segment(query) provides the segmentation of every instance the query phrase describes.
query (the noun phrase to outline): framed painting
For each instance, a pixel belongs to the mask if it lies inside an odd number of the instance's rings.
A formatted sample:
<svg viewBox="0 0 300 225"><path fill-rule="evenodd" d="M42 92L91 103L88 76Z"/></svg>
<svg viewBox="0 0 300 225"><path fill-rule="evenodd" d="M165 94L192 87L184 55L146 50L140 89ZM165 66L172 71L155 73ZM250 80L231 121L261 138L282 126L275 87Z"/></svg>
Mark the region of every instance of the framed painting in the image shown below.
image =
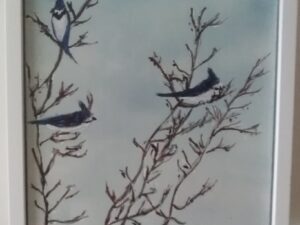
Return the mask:
<svg viewBox="0 0 300 225"><path fill-rule="evenodd" d="M288 225L292 138L296 35L296 0L283 1L277 0L155 0L149 1L119 0L46 0L5 0L1 3L1 47L4 53L1 59L1 99L4 105L1 109L1 145L3 160L1 171L1 224L16 225L88 224L93 225L207 224L216 225Z"/></svg>

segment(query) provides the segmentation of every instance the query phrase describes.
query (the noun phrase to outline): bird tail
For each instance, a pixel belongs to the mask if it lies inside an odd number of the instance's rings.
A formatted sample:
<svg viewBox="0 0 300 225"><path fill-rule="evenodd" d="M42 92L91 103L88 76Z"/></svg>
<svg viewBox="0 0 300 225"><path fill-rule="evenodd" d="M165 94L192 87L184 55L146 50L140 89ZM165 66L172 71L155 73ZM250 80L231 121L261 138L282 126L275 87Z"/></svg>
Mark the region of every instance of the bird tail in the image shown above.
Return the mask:
<svg viewBox="0 0 300 225"><path fill-rule="evenodd" d="M33 125L39 125L43 124L43 122L38 120L34 120L36 121L29 121L28 123L32 124Z"/></svg>
<svg viewBox="0 0 300 225"><path fill-rule="evenodd" d="M157 93L157 96L162 97L180 97L182 94L182 92L175 92L173 93Z"/></svg>
<svg viewBox="0 0 300 225"><path fill-rule="evenodd" d="M71 53L68 47L63 49L66 55L68 55L77 65L78 63Z"/></svg>
<svg viewBox="0 0 300 225"><path fill-rule="evenodd" d="M34 121L29 121L27 122L33 125L40 124L41 125L46 124L46 121L44 120L32 120Z"/></svg>
<svg viewBox="0 0 300 225"><path fill-rule="evenodd" d="M28 121L28 123L32 124L35 125L33 124L38 124L40 122L36 120L34 121Z"/></svg>

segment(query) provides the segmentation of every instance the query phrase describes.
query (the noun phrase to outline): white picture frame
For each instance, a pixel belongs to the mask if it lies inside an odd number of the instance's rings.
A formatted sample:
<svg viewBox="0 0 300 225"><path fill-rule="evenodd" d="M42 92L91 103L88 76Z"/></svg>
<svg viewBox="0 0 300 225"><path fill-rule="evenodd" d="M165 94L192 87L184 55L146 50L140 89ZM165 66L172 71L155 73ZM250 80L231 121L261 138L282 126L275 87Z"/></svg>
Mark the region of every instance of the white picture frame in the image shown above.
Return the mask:
<svg viewBox="0 0 300 225"><path fill-rule="evenodd" d="M25 192L25 181L24 176L25 172L24 159L25 152L24 148L25 144L23 129L24 124L23 115L23 52L22 47L23 41L22 28L23 15L22 0L0 0L0 48L3 52L0 55L0 98L1 105L0 110L0 149L1 153L0 166L0 224L11 225L26 225ZM289 207L291 166L292 150L292 141L294 90L296 43L297 5L297 0L280 0L279 17L278 63L277 72L278 76L277 83L275 141L275 152L274 161L272 215L272 225L289 225Z"/></svg>

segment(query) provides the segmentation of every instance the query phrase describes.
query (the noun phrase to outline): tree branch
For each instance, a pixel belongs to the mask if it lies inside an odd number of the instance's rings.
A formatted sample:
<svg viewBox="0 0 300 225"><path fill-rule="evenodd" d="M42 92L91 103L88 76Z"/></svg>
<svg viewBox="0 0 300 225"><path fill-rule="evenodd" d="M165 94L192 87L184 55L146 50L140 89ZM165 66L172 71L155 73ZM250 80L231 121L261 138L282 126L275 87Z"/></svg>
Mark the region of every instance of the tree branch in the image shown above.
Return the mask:
<svg viewBox="0 0 300 225"><path fill-rule="evenodd" d="M78 222L89 217L86 215L86 211L83 211L80 215L76 216L71 219L66 220L60 219L62 220L56 219L50 219L48 222L51 224L55 223L66 224L73 224Z"/></svg>

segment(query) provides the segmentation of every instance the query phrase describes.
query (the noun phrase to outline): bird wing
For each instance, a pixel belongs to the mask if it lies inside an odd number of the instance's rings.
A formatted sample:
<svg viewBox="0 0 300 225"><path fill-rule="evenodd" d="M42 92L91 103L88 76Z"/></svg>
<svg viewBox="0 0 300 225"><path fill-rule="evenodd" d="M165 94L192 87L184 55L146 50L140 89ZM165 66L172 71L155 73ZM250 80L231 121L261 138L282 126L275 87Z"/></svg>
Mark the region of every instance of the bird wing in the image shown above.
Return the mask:
<svg viewBox="0 0 300 225"><path fill-rule="evenodd" d="M66 10L66 26L62 42L63 46L67 49L69 49L69 45L70 31L71 27L70 22L70 16Z"/></svg>

